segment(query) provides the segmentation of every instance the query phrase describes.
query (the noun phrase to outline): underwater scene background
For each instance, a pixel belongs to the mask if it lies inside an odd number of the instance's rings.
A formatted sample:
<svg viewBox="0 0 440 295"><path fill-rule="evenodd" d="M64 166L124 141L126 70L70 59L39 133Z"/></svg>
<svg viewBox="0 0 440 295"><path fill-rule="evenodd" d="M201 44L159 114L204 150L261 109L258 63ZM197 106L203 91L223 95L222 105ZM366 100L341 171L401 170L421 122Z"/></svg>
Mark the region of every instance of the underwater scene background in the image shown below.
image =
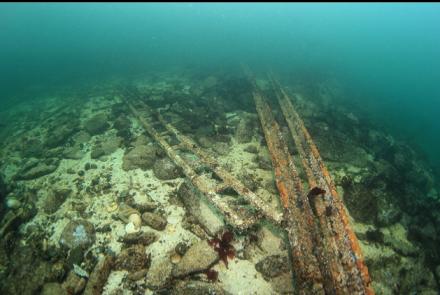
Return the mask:
<svg viewBox="0 0 440 295"><path fill-rule="evenodd" d="M283 88L311 135L348 213L351 227L359 242L374 290L378 294L438 294L440 279L440 153L440 88L438 84L440 73L440 5L436 3L375 4L227 3L105 3L21 4L3 3L0 7L0 294L292 294L302 288L292 263L292 236L286 237L281 225L257 210L260 204L270 212L282 212L283 207L273 154L256 105L256 93L260 93L268 103L289 151L310 202L312 189L306 169L301 169L304 158L276 97ZM226 178L237 185L221 187ZM338 213L325 209L327 217ZM205 152L216 161L203 158ZM251 226L240 226L240 219Z"/></svg>

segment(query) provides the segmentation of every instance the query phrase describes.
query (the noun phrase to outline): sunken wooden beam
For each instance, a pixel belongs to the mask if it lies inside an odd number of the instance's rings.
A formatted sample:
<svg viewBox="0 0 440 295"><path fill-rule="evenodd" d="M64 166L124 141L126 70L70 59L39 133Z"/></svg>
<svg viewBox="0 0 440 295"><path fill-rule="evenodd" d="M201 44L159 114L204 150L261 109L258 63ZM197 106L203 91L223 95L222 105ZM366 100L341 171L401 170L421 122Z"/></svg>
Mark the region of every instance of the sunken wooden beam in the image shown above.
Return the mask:
<svg viewBox="0 0 440 295"><path fill-rule="evenodd" d="M257 221L257 216L251 215L244 217L240 215L237 211L228 204L216 190L216 186L204 175L200 175L179 155L174 147L167 143L167 141L159 134L146 117L142 115L140 111L127 98L125 101L133 115L134 115L143 127L156 142L160 145L167 155L176 165L180 167L188 180L216 207L222 212L227 222L233 226L240 230L244 230L255 224ZM145 104L141 103L141 107L145 107ZM151 114L146 114L147 118L151 116Z"/></svg>
<svg viewBox="0 0 440 295"><path fill-rule="evenodd" d="M180 142L181 146L193 152L199 159L216 173L218 177L220 177L223 182L217 187L217 191L219 192L229 188L233 189L237 193L244 198L263 215L271 221L277 224L281 223L283 215L272 208L242 183L234 176L222 167L213 155L204 150L195 142L189 137L184 135L172 125L166 121L160 113L157 113L159 121L172 133L173 133Z"/></svg>
<svg viewBox="0 0 440 295"><path fill-rule="evenodd" d="M318 260L313 252L319 252L321 247L320 241L315 239L315 232L317 228L310 205L306 196L303 191L300 179L297 172L292 158L288 151L287 145L269 106L254 83L253 97L271 157L272 163L275 173L275 179L276 183L284 209L285 228L287 232L291 249L292 259L292 267L295 277L297 287L300 294L324 294L325 290L323 278Z"/></svg>
<svg viewBox="0 0 440 295"><path fill-rule="evenodd" d="M325 260L320 262L327 264L328 270L327 275L331 281L332 291L337 294L374 294L367 266L365 264L359 243L350 225L346 209L336 190L334 183L321 157L317 148L299 115L296 111L288 94L275 79L271 77L272 85L274 89L283 114L290 130L307 176L310 189L318 187L326 192L322 197L314 197L312 201L320 227L323 239Z"/></svg>

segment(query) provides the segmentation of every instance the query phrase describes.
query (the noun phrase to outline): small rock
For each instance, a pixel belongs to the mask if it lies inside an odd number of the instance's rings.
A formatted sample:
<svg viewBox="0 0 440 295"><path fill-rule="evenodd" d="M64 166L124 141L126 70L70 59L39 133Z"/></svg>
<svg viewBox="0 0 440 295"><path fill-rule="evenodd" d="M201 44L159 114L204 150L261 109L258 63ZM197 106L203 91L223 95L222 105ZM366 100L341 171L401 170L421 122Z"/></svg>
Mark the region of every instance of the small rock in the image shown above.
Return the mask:
<svg viewBox="0 0 440 295"><path fill-rule="evenodd" d="M171 160L167 158L165 158L158 160L154 165L153 170L156 177L161 180L168 180L177 178L182 176L182 173L180 168L174 164Z"/></svg>
<svg viewBox="0 0 440 295"><path fill-rule="evenodd" d="M41 163L36 166L23 173L21 173L17 176L17 180L30 180L41 177L45 175L47 175L55 171L58 167L58 165L52 164Z"/></svg>
<svg viewBox="0 0 440 295"><path fill-rule="evenodd" d="M258 153L258 150L256 146L254 145L250 145L248 146L243 150L249 153L256 154Z"/></svg>
<svg viewBox="0 0 440 295"><path fill-rule="evenodd" d="M253 136L253 126L252 121L246 118L242 118L239 123L236 129L235 136L236 141L239 143L247 143L251 141Z"/></svg>
<svg viewBox="0 0 440 295"><path fill-rule="evenodd" d="M147 275L148 271L148 269L141 269L141 270L133 272L131 272L127 275L127 279L128 279L134 282L139 280L143 278Z"/></svg>
<svg viewBox="0 0 440 295"><path fill-rule="evenodd" d="M69 273L62 285L65 290L66 290L68 294L80 294L84 289L86 285L87 281L86 279L79 276L72 270Z"/></svg>
<svg viewBox="0 0 440 295"><path fill-rule="evenodd" d="M144 146L146 145L139 145L134 148L127 153L123 157L123 164L122 166L123 170L127 171L139 168L143 170L147 170L152 168L155 162L156 158L156 154L157 148L152 145Z"/></svg>
<svg viewBox="0 0 440 295"><path fill-rule="evenodd" d="M152 228L160 231L164 230L167 224L167 220L163 217L155 213L147 212L146 212L142 214L142 219L146 224Z"/></svg>
<svg viewBox="0 0 440 295"><path fill-rule="evenodd" d="M82 158L85 154L85 152L81 150L80 146L78 145L73 145L75 146L68 147L63 150L63 157L67 159L72 159L77 160L82 159Z"/></svg>
<svg viewBox="0 0 440 295"><path fill-rule="evenodd" d="M48 214L52 214L56 212L59 208L65 201L67 197L71 194L72 190L67 188L63 188L61 189L57 189L49 193L42 207L43 211Z"/></svg>
<svg viewBox="0 0 440 295"><path fill-rule="evenodd" d="M13 197L8 197L6 200L6 207L12 209L16 209L20 208L22 204L21 203L17 198Z"/></svg>
<svg viewBox="0 0 440 295"><path fill-rule="evenodd" d="M43 289L40 294L43 295L57 295L68 294L65 289L63 289L62 285L58 283L54 282L50 282L43 285Z"/></svg>
<svg viewBox="0 0 440 295"><path fill-rule="evenodd" d="M170 295L199 295L210 294L221 295L230 294L223 290L221 286L217 283L206 282L198 281L178 281L175 285Z"/></svg>
<svg viewBox="0 0 440 295"><path fill-rule="evenodd" d="M218 254L204 239L191 246L182 258L179 264L178 263L173 271L173 276L178 277L182 277L194 273L203 271L207 269L217 262L219 258Z"/></svg>
<svg viewBox="0 0 440 295"><path fill-rule="evenodd" d="M78 247L82 247L83 249L87 248L94 243L95 239L95 233L93 225L89 222L85 220L76 220L74 221L70 221L65 227L62 232L60 240L60 244L70 249Z"/></svg>
<svg viewBox="0 0 440 295"><path fill-rule="evenodd" d="M147 274L146 279L146 284L148 288L155 290L163 288L170 281L173 268L173 264L167 259L164 258L159 261L155 263L153 263Z"/></svg>
<svg viewBox="0 0 440 295"><path fill-rule="evenodd" d="M102 290L107 281L114 264L114 260L113 256L107 255L106 256L100 255L98 262L91 273L85 290L83 294L86 295L91 295L102 294Z"/></svg>
<svg viewBox="0 0 440 295"><path fill-rule="evenodd" d="M109 125L107 121L107 116L103 113L101 113L94 116L88 120L84 123L84 128L89 134L94 135L100 134L106 131L109 127Z"/></svg>
<svg viewBox="0 0 440 295"><path fill-rule="evenodd" d="M104 141L97 144L92 148L91 154L91 158L94 159L100 158L100 157L112 154L114 152L120 147L122 142L120 138L115 136L108 136L110 137L106 137Z"/></svg>
<svg viewBox="0 0 440 295"><path fill-rule="evenodd" d="M188 249L188 245L183 242L179 242L176 246L175 248L175 252L180 255L183 256L186 252Z"/></svg>
<svg viewBox="0 0 440 295"><path fill-rule="evenodd" d="M135 232L137 233L133 233L127 234L120 239L121 242L131 245L132 244L141 244L145 246L147 246L153 243L157 240L158 237L156 233L152 232Z"/></svg>
<svg viewBox="0 0 440 295"><path fill-rule="evenodd" d="M131 272L140 270L149 267L150 260L149 256L145 252L145 246L141 245L134 245L122 250L120 254L117 256L115 265L117 270L127 270Z"/></svg>
<svg viewBox="0 0 440 295"><path fill-rule="evenodd" d="M287 262L288 258L284 256L278 255L272 255L263 259L256 264L255 267L258 272L262 273L266 280L267 279L275 277L285 272L289 271L289 267Z"/></svg>

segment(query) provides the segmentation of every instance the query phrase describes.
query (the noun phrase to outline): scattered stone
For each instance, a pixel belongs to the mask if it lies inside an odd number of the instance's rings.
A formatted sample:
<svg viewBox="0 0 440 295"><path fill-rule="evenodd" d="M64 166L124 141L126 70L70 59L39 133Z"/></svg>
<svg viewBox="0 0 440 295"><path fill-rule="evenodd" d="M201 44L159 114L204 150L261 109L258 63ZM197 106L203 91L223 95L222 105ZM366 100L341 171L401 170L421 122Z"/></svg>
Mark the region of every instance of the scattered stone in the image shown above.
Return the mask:
<svg viewBox="0 0 440 295"><path fill-rule="evenodd" d="M89 142L91 138L90 134L86 132L81 130L82 131L77 132L72 138L76 145L80 146L82 144Z"/></svg>
<svg viewBox="0 0 440 295"><path fill-rule="evenodd" d="M54 191L50 192L42 206L43 211L48 214L52 214L56 212L59 208L65 201L70 194L71 194L72 190L67 188L61 188L59 189L55 189Z"/></svg>
<svg viewBox="0 0 440 295"><path fill-rule="evenodd" d="M115 264L117 270L127 270L131 272L140 270L149 267L150 259L149 255L145 254L145 246L137 244L122 250L120 254L117 256Z"/></svg>
<svg viewBox="0 0 440 295"><path fill-rule="evenodd" d="M72 123L74 124L70 124L52 129L48 132L45 144L48 148L53 148L64 145L67 141L69 137L79 130L77 129L78 124L76 123Z"/></svg>
<svg viewBox="0 0 440 295"><path fill-rule="evenodd" d="M179 242L176 246L175 248L175 252L180 255L183 256L186 252L188 250L188 246L187 244L183 242Z"/></svg>
<svg viewBox="0 0 440 295"><path fill-rule="evenodd" d="M126 154L124 155L123 160L123 164L122 166L123 170L127 171L139 168L143 170L147 170L152 168L156 160L156 154L157 148L152 145L144 146L146 145L139 145L141 146L136 146Z"/></svg>
<svg viewBox="0 0 440 295"><path fill-rule="evenodd" d="M182 256L181 255L177 253L173 253L170 258L170 261L174 264L176 264L180 262L182 258Z"/></svg>
<svg viewBox="0 0 440 295"><path fill-rule="evenodd" d="M141 244L145 246L147 246L153 243L157 240L158 237L156 233L152 232L137 232L133 233L127 234L121 238L120 237L120 241L124 243L129 245L136 244Z"/></svg>
<svg viewBox="0 0 440 295"><path fill-rule="evenodd" d="M178 277L182 277L194 273L200 272L208 269L215 263L219 260L218 253L204 240L202 240L191 246L182 258L182 260L178 263L173 271L173 276Z"/></svg>
<svg viewBox="0 0 440 295"><path fill-rule="evenodd" d="M136 201L130 202L130 204L131 206L136 209L141 213L154 211L154 210L158 208L158 206L154 201L150 200L144 200L146 201L138 202L134 202Z"/></svg>
<svg viewBox="0 0 440 295"><path fill-rule="evenodd" d="M73 270L69 272L69 273L62 285L65 290L66 290L68 294L80 294L84 289L86 285L87 281L85 278L78 276Z"/></svg>
<svg viewBox="0 0 440 295"><path fill-rule="evenodd" d="M155 213L147 212L146 212L142 214L142 219L146 224L152 228L157 230L160 231L164 230L167 224L167 219Z"/></svg>
<svg viewBox="0 0 440 295"><path fill-rule="evenodd" d="M272 163L269 155L267 151L264 152L260 151L260 153L256 155L255 160L258 164L259 168L265 170L272 170Z"/></svg>
<svg viewBox="0 0 440 295"><path fill-rule="evenodd" d="M23 173L19 173L16 178L18 180L30 180L38 178L49 174L53 172L58 168L58 164L47 164L43 162Z"/></svg>
<svg viewBox="0 0 440 295"><path fill-rule="evenodd" d="M228 294L222 288L218 283L207 282L197 281L178 281L175 285L171 293L173 295L203 295L207 294L224 295Z"/></svg>
<svg viewBox="0 0 440 295"><path fill-rule="evenodd" d="M166 286L169 281L170 281L173 268L173 264L166 258L163 258L158 261L153 263L147 274L146 279L146 284L148 288L155 290L161 289Z"/></svg>
<svg viewBox="0 0 440 295"><path fill-rule="evenodd" d="M95 135L100 134L106 131L109 127L109 125L107 121L107 117L104 113L100 113L87 120L84 124L84 129L91 135Z"/></svg>
<svg viewBox="0 0 440 295"><path fill-rule="evenodd" d="M405 256L414 256L418 252L418 248L411 243L407 238L407 232L401 223L397 223L392 226L386 228L380 229L383 234L383 243L389 246L398 253Z"/></svg>
<svg viewBox="0 0 440 295"><path fill-rule="evenodd" d="M81 148L79 145L73 145L75 146L68 147L63 150L63 157L67 159L72 159L77 160L82 159L82 158L85 154L85 153Z"/></svg>
<svg viewBox="0 0 440 295"><path fill-rule="evenodd" d="M93 163L86 163L84 167L84 170L88 171L89 170L93 169L97 169L97 165Z"/></svg>
<svg viewBox="0 0 440 295"><path fill-rule="evenodd" d="M239 143L247 143L251 141L253 136L253 126L252 121L247 118L242 118L239 123L236 129L235 136L236 141Z"/></svg>
<svg viewBox="0 0 440 295"><path fill-rule="evenodd" d="M8 197L6 200L6 207L10 209L16 209L20 208L22 204L21 204L20 200L19 200L15 197Z"/></svg>
<svg viewBox="0 0 440 295"><path fill-rule="evenodd" d="M147 273L148 273L148 269L141 269L141 270L129 273L127 276L127 279L134 282L146 277Z"/></svg>
<svg viewBox="0 0 440 295"><path fill-rule="evenodd" d="M174 164L171 160L167 158L165 158L158 160L154 165L153 170L156 177L161 180L167 180L174 179L180 177L182 177L182 173L181 168L180 168Z"/></svg>
<svg viewBox="0 0 440 295"><path fill-rule="evenodd" d="M40 294L43 295L59 295L68 294L66 290L63 288L61 284L55 282L51 282L43 285L43 288Z"/></svg>
<svg viewBox="0 0 440 295"><path fill-rule="evenodd" d="M106 283L114 264L114 258L109 255L103 256L102 254L99 258L98 262L95 266L94 269L90 275L86 288L83 295L95 295L102 294L103 287Z"/></svg>
<svg viewBox="0 0 440 295"><path fill-rule="evenodd" d="M266 280L277 276L285 272L289 272L288 257L279 255L272 255L265 258L258 262L255 266L256 270L262 274Z"/></svg>
<svg viewBox="0 0 440 295"><path fill-rule="evenodd" d="M128 217L128 221L129 221L125 228L127 234L135 233L140 231L140 229L142 222L140 215L137 213L133 213Z"/></svg>
<svg viewBox="0 0 440 295"><path fill-rule="evenodd" d="M243 150L249 153L256 154L258 153L258 150L256 146L254 145L250 145L248 146Z"/></svg>
<svg viewBox="0 0 440 295"><path fill-rule="evenodd" d="M114 152L120 147L122 142L120 138L115 136L106 137L104 141L97 144L92 148L91 154L91 158L94 159L100 158L100 157L112 154Z"/></svg>
<svg viewBox="0 0 440 295"><path fill-rule="evenodd" d="M118 130L129 130L131 126L131 123L129 119L124 115L119 115L114 122L113 127Z"/></svg>
<svg viewBox="0 0 440 295"><path fill-rule="evenodd" d="M128 223L130 222L129 217L133 214L135 214L140 215L139 211L138 211L130 206L127 205L123 203L119 206L118 216L124 223Z"/></svg>
<svg viewBox="0 0 440 295"><path fill-rule="evenodd" d="M85 249L94 243L95 239L95 233L93 225L89 222L85 220L77 219L79 220L70 221L65 227L62 232L60 240L60 244L70 249L78 247Z"/></svg>

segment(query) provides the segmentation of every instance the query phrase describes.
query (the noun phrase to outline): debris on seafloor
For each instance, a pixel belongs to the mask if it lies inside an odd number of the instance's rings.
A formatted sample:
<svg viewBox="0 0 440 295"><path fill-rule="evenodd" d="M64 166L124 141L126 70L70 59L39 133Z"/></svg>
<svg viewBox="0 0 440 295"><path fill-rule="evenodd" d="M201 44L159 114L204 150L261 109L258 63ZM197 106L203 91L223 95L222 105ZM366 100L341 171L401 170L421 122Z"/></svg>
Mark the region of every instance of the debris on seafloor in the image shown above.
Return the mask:
<svg viewBox="0 0 440 295"><path fill-rule="evenodd" d="M157 79L139 79L129 91L121 93L119 86L103 83L99 88L86 90L87 94L50 100L42 99L35 104L54 106L39 114L34 127L20 127L24 112L2 113L9 122L17 122L13 135L1 142L0 183L0 293L5 294L191 294L240 294L244 289L252 294L292 294L301 288L293 282L287 243L282 232L283 204L290 206L289 198L279 201L269 149L251 98L252 90L245 79L226 73L208 81L209 89L185 74L173 76L168 73ZM347 207L349 219L365 258L375 291L379 294L436 294L440 265L436 255L438 217L428 208L436 208L436 203L412 196L428 194L433 201L437 195L432 175L409 147L361 120L352 120L356 110L325 109L318 98L303 99L298 93L303 93L301 86L291 95L275 81L269 80L262 83L265 93L273 92L280 105L276 119L284 117L279 129L294 163L303 168L297 175L305 185L301 201L294 205L311 208L313 220L325 238L332 232L329 224L340 224L341 210L333 196L335 188ZM327 240L325 255L316 260L333 257L330 249L350 249L339 241ZM308 127L320 149L321 160L303 129ZM144 128L140 116L160 136L159 141ZM323 159L332 173L333 185L322 170ZM135 116L120 98L127 98L139 116ZM289 111L289 101L304 122ZM342 267L326 278L339 273L346 273ZM183 166L174 163L173 157Z"/></svg>

